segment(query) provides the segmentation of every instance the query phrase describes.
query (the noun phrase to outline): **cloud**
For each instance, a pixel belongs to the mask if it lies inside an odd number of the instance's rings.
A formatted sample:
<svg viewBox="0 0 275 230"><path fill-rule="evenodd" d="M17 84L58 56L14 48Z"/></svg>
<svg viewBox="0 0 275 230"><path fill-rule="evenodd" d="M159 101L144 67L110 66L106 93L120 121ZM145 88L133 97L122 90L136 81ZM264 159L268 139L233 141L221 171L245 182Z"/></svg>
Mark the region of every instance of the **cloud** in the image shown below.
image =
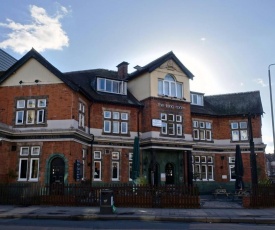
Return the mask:
<svg viewBox="0 0 275 230"><path fill-rule="evenodd" d="M30 24L25 24L17 23L10 19L6 19L6 23L0 23L0 26L10 29L11 31L7 36L8 38L0 43L0 48L11 48L13 51L21 54L29 50L33 47L39 52L42 52L48 49L56 50L60 50L64 47L69 47L69 39L66 33L62 28L60 21L63 17L70 12L63 6L59 6L59 9L54 16L49 16L46 11L42 8L34 5L30 5L30 11L32 19Z"/></svg>
<svg viewBox="0 0 275 230"><path fill-rule="evenodd" d="M264 83L263 79L260 78L252 80L263 87L267 87L268 85Z"/></svg>

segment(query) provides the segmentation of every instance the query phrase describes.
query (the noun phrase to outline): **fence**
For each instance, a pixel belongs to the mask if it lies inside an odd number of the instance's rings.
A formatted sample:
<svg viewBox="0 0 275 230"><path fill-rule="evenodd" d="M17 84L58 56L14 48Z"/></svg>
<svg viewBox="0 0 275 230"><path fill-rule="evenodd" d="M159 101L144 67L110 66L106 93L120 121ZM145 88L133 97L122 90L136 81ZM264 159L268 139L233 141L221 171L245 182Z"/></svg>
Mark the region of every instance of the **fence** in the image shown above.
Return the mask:
<svg viewBox="0 0 275 230"><path fill-rule="evenodd" d="M109 189L113 191L113 195L115 206L120 207L167 208L200 208L199 192L197 187L189 187L181 185L177 186L161 186L139 185L119 184L115 185L113 184L101 186L94 186L81 184L61 185L44 185L36 184L19 183L15 184L0 184L0 204L19 205L42 205L73 206L100 206L100 194L102 189Z"/></svg>
<svg viewBox="0 0 275 230"><path fill-rule="evenodd" d="M267 185L257 185L252 187L252 189L250 199L250 206L251 208L268 207L275 207L275 184L271 184Z"/></svg>

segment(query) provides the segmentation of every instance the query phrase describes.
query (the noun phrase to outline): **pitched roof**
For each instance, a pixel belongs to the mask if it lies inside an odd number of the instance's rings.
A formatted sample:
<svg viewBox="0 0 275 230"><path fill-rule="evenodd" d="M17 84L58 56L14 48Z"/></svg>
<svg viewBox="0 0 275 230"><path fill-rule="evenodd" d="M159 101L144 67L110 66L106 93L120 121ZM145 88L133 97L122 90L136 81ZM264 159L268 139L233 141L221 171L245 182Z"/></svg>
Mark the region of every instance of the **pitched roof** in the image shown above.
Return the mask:
<svg viewBox="0 0 275 230"><path fill-rule="evenodd" d="M216 95L208 96L204 96L204 106L192 105L191 103L191 113L196 114L206 115L221 116L240 115L253 114L258 114L262 115L264 113L261 101L260 92L258 91L253 91L251 92L246 92L230 94Z"/></svg>
<svg viewBox="0 0 275 230"><path fill-rule="evenodd" d="M94 70L89 70L69 72L63 73L65 77L75 84L77 84L80 89L87 93L88 97L95 101L109 103L126 105L141 106L142 106L142 102L141 104L128 90L127 95L125 95L115 94L97 91L96 85L97 77L101 77L105 78L118 80L118 73L115 71L103 69L92 69Z"/></svg>
<svg viewBox="0 0 275 230"><path fill-rule="evenodd" d="M1 49L0 50L0 71L5 71L13 65L17 60L13 57Z"/></svg>
<svg viewBox="0 0 275 230"><path fill-rule="evenodd" d="M41 55L34 49L33 48L20 59L11 67L0 77L0 84L12 75L28 61L32 58L33 58L55 75L57 77L65 83L74 90L78 90L78 87L70 82L67 78L65 78L61 72L51 64Z"/></svg>
<svg viewBox="0 0 275 230"><path fill-rule="evenodd" d="M188 78L193 79L194 75L185 67L175 55L172 51L171 51L166 54L162 56L151 62L143 67L139 67L136 71L130 74L128 78L129 80L134 78L138 76L143 73L147 72L151 72L153 71L165 62L171 59L177 64L182 71L183 72L187 75Z"/></svg>

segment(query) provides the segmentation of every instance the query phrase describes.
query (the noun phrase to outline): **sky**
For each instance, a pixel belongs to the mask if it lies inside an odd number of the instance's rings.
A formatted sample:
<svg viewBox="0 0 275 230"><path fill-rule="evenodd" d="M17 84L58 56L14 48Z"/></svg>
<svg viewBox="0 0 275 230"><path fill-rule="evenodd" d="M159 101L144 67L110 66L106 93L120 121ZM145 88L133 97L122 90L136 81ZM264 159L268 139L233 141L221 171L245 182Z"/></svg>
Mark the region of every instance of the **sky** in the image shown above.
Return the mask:
<svg viewBox="0 0 275 230"><path fill-rule="evenodd" d="M115 70L117 65L123 61L129 62L129 72L133 72L136 65L142 66L171 51L177 56L180 60L195 76L191 83L191 90L211 95L255 91L260 91L264 112L262 123L262 132L263 142L267 145L266 153L274 153L268 70L269 65L275 63L275 0L269 0L168 0L64 0L56 1L34 0L2 0L1 4L0 25L0 48L18 60L33 47L52 64L58 69L63 72L100 68ZM275 66L270 66L273 98L275 102Z"/></svg>

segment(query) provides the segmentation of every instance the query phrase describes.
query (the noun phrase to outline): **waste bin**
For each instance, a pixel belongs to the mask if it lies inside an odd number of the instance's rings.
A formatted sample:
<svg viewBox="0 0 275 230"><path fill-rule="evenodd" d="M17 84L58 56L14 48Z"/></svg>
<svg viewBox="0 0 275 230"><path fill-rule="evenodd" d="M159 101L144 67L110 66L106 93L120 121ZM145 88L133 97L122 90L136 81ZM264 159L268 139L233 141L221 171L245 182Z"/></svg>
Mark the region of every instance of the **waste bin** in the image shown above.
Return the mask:
<svg viewBox="0 0 275 230"><path fill-rule="evenodd" d="M113 212L113 192L112 190L104 189L105 190L101 190L100 197L100 213L103 214L112 214Z"/></svg>

